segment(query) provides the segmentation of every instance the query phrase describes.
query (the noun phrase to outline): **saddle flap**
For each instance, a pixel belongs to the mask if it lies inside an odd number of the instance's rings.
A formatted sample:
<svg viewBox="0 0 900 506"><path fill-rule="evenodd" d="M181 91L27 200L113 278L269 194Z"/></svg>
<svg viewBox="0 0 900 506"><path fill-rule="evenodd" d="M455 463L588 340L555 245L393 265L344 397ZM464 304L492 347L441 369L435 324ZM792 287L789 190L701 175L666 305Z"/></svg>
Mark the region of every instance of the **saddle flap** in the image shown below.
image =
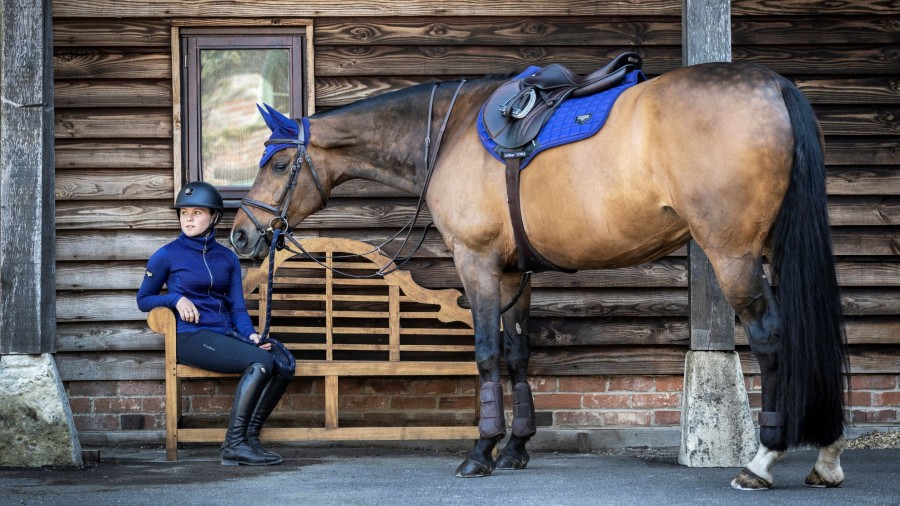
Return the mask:
<svg viewBox="0 0 900 506"><path fill-rule="evenodd" d="M520 119L513 119L502 112L509 106L509 102L519 96L523 89L523 79L515 79L500 86L489 98L482 109L482 119L486 132L499 145L506 148L518 148L536 136L545 121L553 111L543 100L538 100L527 115Z"/></svg>

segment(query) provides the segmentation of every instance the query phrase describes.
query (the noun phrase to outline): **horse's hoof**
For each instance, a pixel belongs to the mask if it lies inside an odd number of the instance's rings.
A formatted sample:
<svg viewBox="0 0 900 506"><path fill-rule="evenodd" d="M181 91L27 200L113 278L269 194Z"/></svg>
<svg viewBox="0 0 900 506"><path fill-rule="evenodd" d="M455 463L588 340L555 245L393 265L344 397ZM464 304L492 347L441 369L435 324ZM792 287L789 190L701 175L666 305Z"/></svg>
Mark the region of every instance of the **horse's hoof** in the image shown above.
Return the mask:
<svg viewBox="0 0 900 506"><path fill-rule="evenodd" d="M458 466L455 472L455 477L468 478L485 477L490 475L493 469L493 468L480 462L468 458Z"/></svg>
<svg viewBox="0 0 900 506"><path fill-rule="evenodd" d="M805 481L805 485L809 487L820 488L834 488L842 486L843 480L829 482L814 468L806 478Z"/></svg>
<svg viewBox="0 0 900 506"><path fill-rule="evenodd" d="M529 461L529 456L526 452L521 458L504 453L502 453L496 461L496 468L506 470L518 470L525 469Z"/></svg>
<svg viewBox="0 0 900 506"><path fill-rule="evenodd" d="M772 483L760 477L744 467L736 476L731 483L732 488L740 490L767 490L772 487Z"/></svg>

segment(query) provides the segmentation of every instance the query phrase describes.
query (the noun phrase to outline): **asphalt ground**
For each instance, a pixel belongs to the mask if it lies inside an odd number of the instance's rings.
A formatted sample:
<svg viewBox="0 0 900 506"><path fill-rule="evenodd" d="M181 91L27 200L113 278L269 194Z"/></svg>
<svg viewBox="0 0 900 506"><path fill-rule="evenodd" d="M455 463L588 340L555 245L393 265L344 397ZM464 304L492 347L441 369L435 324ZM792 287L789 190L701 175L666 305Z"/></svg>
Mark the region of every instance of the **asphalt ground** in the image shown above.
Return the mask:
<svg viewBox="0 0 900 506"><path fill-rule="evenodd" d="M216 446L200 446L180 451L178 461L168 462L162 448L101 448L99 464L82 468L0 469L0 505L257 505L565 505L779 504L900 505L900 449L862 449L845 451L841 460L847 477L841 489L814 489L802 485L817 456L814 450L793 450L774 468L775 486L771 491L735 491L728 486L737 468L687 468L676 463L677 449L649 450L622 450L603 453L534 453L526 470L496 471L491 477L470 479L455 478L454 470L464 457L463 452L369 447L274 447L286 457L282 465L263 467L221 467Z"/></svg>

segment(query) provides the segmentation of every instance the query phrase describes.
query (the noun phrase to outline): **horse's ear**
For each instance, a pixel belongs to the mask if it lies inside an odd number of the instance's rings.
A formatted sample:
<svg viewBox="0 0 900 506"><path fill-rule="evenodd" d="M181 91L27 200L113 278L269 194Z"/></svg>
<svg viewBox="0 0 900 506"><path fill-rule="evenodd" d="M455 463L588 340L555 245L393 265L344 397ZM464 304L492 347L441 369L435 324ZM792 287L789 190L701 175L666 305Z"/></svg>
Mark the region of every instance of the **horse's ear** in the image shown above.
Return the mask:
<svg viewBox="0 0 900 506"><path fill-rule="evenodd" d="M285 116L277 110L267 104L264 104L269 113L272 122L277 125L292 132L297 133L297 123L293 120Z"/></svg>
<svg viewBox="0 0 900 506"><path fill-rule="evenodd" d="M265 110L258 104L256 105L268 128L273 131L275 130L275 125L270 114Z"/></svg>

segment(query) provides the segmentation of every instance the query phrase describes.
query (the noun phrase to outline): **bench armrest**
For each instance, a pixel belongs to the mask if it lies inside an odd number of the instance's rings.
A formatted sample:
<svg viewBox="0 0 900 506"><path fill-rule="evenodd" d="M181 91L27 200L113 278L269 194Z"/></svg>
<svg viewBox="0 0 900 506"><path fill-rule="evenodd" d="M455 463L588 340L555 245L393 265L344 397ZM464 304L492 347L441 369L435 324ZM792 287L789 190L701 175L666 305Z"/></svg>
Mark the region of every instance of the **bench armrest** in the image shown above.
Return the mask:
<svg viewBox="0 0 900 506"><path fill-rule="evenodd" d="M176 323L174 313L167 307L160 306L152 309L148 315L147 320L149 327L154 331L166 335L170 333L174 335L176 331Z"/></svg>

